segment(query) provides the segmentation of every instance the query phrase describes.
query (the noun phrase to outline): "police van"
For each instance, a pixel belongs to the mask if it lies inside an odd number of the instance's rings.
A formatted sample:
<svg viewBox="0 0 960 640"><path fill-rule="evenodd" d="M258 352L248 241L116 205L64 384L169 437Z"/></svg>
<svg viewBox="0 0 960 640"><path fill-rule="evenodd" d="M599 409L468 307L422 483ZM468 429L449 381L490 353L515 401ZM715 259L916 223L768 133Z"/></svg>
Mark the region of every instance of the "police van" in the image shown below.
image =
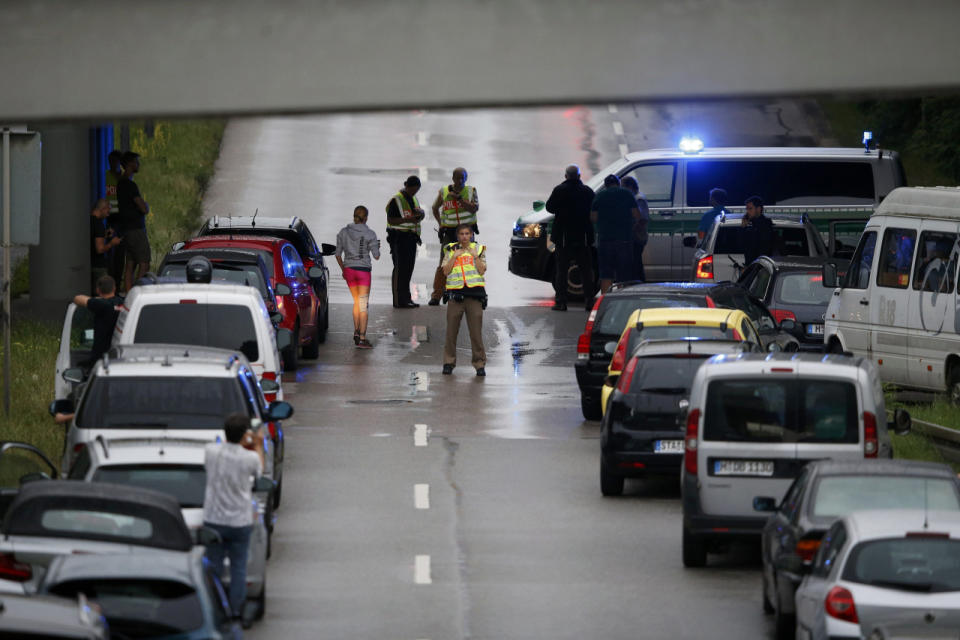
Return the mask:
<svg viewBox="0 0 960 640"><path fill-rule="evenodd" d="M718 186L729 193L727 211L742 212L744 199L757 194L764 200L766 212L806 214L837 253L853 248L865 221L891 190L906 183L899 155L894 151L861 148L704 148L695 140L684 139L681 150L660 149L631 153L613 163L585 183L596 191L601 188L606 174L635 178L650 207L649 240L643 255L646 275L649 281L681 281L691 279L690 266L698 244L697 233L702 215L709 210L709 191ZM544 201L535 201L532 210L517 220L510 243L509 271L519 276L552 282L554 276L553 245L548 241L554 215L544 210ZM570 294L581 294L579 272L574 265L567 278Z"/></svg>
<svg viewBox="0 0 960 640"><path fill-rule="evenodd" d="M896 189L887 197L867 223L845 277L838 279L836 266L830 263L824 266L824 285L835 289L825 314L825 346L829 352L849 352L872 359L884 381L906 387L949 392L955 402L960 402L960 299L956 285L958 260L960 256L960 187L917 187Z"/></svg>

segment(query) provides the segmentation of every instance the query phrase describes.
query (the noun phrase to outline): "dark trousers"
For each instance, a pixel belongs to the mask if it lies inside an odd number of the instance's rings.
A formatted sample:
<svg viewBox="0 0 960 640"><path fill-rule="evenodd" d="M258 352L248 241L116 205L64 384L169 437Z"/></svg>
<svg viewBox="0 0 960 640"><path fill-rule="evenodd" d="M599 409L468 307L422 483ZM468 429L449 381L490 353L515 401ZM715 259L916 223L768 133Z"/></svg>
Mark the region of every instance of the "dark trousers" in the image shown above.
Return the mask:
<svg viewBox="0 0 960 640"><path fill-rule="evenodd" d="M393 302L394 307L403 306L411 302L410 282L414 268L418 243L418 236L412 232L395 232L389 234L390 249L393 262L392 282Z"/></svg>
<svg viewBox="0 0 960 640"><path fill-rule="evenodd" d="M590 247L582 245L571 245L573 246L557 247L555 251L555 259L556 269L554 281L555 301L560 304L566 304L568 283L568 273L571 261L575 261L580 270L580 274L584 292L584 300L590 305L595 292L594 287L595 283L592 252Z"/></svg>
<svg viewBox="0 0 960 640"><path fill-rule="evenodd" d="M643 251L647 243L646 239L645 241L634 240L634 252L635 268L634 279L641 281L646 282L645 271L643 261Z"/></svg>

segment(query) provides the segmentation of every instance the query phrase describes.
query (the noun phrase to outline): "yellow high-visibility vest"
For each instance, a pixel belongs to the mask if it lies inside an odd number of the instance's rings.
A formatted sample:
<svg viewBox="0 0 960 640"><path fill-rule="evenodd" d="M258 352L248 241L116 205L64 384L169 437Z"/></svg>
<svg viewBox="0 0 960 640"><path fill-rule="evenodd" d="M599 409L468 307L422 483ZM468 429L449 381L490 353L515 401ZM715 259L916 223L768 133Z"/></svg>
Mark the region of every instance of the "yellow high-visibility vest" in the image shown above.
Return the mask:
<svg viewBox="0 0 960 640"><path fill-rule="evenodd" d="M442 200L442 206L440 222L441 226L446 227L455 227L462 223L471 224L475 224L477 219L476 213L468 211L460 206L460 202L450 198L450 190L449 185L442 187L440 192ZM459 194L462 200L466 202L473 202L474 188L468 185L464 185Z"/></svg>
<svg viewBox="0 0 960 640"><path fill-rule="evenodd" d="M414 213L408 202L404 192L401 191L394 195L391 201L396 202L398 209L401 213L402 217L407 218L413 217ZM387 228L405 232L413 232L419 235L421 230L420 222L411 219L399 224L392 224L388 221ZM415 196L411 196L415 208L420 208L419 202ZM388 201L386 208L389 215L390 206L390 202Z"/></svg>
<svg viewBox="0 0 960 640"><path fill-rule="evenodd" d="M484 276L477 270L472 254L463 254L458 257L446 279L446 289L453 290L485 286ZM451 243L444 246L444 262L450 259L459 246L459 243ZM478 257L482 256L486 246L472 242L469 246L475 249Z"/></svg>

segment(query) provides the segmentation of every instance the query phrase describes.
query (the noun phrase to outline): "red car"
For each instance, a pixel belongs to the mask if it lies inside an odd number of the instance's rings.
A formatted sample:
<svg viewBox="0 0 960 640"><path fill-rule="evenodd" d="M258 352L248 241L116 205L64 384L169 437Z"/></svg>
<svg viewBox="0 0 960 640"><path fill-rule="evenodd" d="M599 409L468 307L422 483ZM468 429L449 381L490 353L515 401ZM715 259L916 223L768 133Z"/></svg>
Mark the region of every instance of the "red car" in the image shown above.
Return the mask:
<svg viewBox="0 0 960 640"><path fill-rule="evenodd" d="M319 345L325 338L325 333L318 324L320 304L310 279L320 275L309 273L320 268L314 266L307 270L294 246L286 240L270 237L243 237L220 235L212 235L191 239L181 247L186 250L218 247L250 250L258 252L266 263L276 296L277 311L283 316L279 326L291 330L294 335L291 346L282 353L285 370L295 370L298 365L298 356L311 359L317 358L319 354Z"/></svg>

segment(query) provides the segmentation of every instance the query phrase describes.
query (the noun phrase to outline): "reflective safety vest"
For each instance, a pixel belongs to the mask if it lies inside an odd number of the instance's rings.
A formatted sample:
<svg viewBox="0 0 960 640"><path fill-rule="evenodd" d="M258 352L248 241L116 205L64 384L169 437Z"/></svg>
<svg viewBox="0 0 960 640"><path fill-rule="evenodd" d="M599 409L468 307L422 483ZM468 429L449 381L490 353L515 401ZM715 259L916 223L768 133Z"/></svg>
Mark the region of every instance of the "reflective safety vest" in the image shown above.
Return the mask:
<svg viewBox="0 0 960 640"><path fill-rule="evenodd" d="M419 235L421 230L420 222L413 219L414 213L407 200L405 193L400 191L393 197L391 201L396 202L397 206L403 217L409 220L398 224L392 224L388 221L387 228L405 232L413 232ZM420 208L420 204L414 195L412 198L415 208ZM388 202L386 208L389 216L390 206L390 202Z"/></svg>
<svg viewBox="0 0 960 640"><path fill-rule="evenodd" d="M439 191L442 199L442 207L440 221L441 226L454 228L462 223L475 224L477 219L475 212L471 212L461 207L460 203L450 198L450 188L448 184ZM463 201L472 202L474 195L474 187L465 184L460 192L460 196Z"/></svg>
<svg viewBox="0 0 960 640"><path fill-rule="evenodd" d="M484 278L475 267L473 255L463 254L458 257L446 279L446 290L452 290L485 286ZM444 262L450 259L459 246L459 243L451 243L444 246ZM486 246L475 243L470 243L470 247L476 249L478 257L483 255Z"/></svg>

